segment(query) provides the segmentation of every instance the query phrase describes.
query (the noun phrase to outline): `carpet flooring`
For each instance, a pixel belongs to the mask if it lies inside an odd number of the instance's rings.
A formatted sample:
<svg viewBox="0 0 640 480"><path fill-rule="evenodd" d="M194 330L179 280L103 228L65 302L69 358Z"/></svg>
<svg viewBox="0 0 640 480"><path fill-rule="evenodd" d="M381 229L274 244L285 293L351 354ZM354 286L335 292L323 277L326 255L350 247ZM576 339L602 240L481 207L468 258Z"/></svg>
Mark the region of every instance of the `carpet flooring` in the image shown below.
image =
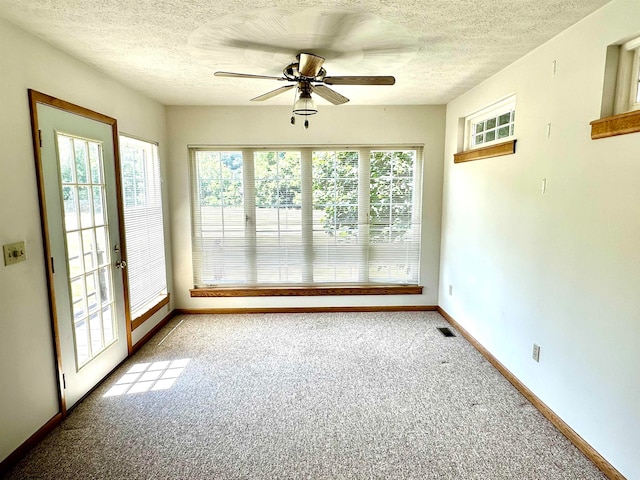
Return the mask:
<svg viewBox="0 0 640 480"><path fill-rule="evenodd" d="M501 374L494 369L462 336L445 337L436 329L449 324L437 312L261 314L247 315L179 315L73 410L71 414L4 477L10 479L473 479L604 479L604 475L536 410Z"/></svg>

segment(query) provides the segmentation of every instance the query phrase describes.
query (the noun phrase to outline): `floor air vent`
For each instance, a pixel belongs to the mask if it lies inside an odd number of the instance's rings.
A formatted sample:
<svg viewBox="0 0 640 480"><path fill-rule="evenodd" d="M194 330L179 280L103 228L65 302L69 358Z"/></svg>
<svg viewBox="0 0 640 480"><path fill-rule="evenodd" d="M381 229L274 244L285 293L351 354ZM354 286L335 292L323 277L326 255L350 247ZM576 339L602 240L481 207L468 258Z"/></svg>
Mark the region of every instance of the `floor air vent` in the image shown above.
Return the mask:
<svg viewBox="0 0 640 480"><path fill-rule="evenodd" d="M441 332L443 336L448 337L455 337L456 335L447 327L438 327L437 329Z"/></svg>

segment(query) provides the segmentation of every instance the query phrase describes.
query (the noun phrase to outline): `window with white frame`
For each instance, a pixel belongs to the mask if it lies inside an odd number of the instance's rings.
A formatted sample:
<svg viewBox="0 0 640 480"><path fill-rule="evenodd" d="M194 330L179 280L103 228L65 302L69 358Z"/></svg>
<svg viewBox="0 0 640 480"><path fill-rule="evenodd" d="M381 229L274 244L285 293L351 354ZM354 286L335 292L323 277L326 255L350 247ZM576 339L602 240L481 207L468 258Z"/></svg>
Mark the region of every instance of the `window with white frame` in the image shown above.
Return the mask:
<svg viewBox="0 0 640 480"><path fill-rule="evenodd" d="M418 284L419 269L422 148L355 147L343 148L308 147L299 148L288 147L279 149L261 148L190 148L191 171L194 284L196 288L213 286L318 285Z"/></svg>
<svg viewBox="0 0 640 480"><path fill-rule="evenodd" d="M465 150L486 146L506 141L513 138L515 131L515 96L511 96L465 118Z"/></svg>
<svg viewBox="0 0 640 480"><path fill-rule="evenodd" d="M636 110L640 110L640 36L620 46L617 77L616 88L614 111L617 114Z"/></svg>
<svg viewBox="0 0 640 480"><path fill-rule="evenodd" d="M162 204L160 166L156 144L121 135L119 139L120 143L120 154L125 234L127 250L127 266L130 319L135 320L167 298L167 287Z"/></svg>

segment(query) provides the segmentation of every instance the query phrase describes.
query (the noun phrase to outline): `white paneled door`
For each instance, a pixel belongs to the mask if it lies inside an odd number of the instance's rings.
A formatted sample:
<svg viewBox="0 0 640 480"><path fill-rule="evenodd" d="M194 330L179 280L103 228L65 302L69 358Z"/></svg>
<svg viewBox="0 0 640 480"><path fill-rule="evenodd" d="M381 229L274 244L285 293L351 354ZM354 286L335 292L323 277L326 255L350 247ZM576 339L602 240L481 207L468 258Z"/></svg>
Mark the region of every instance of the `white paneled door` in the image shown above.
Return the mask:
<svg viewBox="0 0 640 480"><path fill-rule="evenodd" d="M62 385L64 404L67 409L75 404L128 355L122 269L126 267L121 255L113 125L41 103L37 103L37 112L40 146L41 192L43 189L50 262L50 284L54 317L58 335L58 351L63 378Z"/></svg>

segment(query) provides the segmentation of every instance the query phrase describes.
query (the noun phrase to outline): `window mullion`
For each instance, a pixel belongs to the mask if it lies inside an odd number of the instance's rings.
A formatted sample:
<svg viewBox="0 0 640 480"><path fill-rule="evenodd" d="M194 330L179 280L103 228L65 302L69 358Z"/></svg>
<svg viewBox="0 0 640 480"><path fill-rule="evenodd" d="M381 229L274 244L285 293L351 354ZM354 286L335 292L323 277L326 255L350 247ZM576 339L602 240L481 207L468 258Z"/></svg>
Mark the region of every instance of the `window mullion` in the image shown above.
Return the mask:
<svg viewBox="0 0 640 480"><path fill-rule="evenodd" d="M629 105L629 101L631 97L631 84L628 80L633 76L632 74L634 61L634 52L621 48L620 53L618 66L617 79L614 104L614 115L628 111Z"/></svg>
<svg viewBox="0 0 640 480"><path fill-rule="evenodd" d="M360 256L359 281L366 284L369 280L369 270L368 266L369 260L369 256L370 200L370 181L371 153L370 149L359 149L358 170L358 244L360 248Z"/></svg>
<svg viewBox="0 0 640 480"><path fill-rule="evenodd" d="M304 262L303 264L302 281L305 283L313 283L313 193L312 162L312 149L304 147L301 151L301 189L302 231L303 253Z"/></svg>
<svg viewBox="0 0 640 480"><path fill-rule="evenodd" d="M417 148L416 153L414 168L412 207L411 236L409 241L418 243L417 249L420 250L420 240L422 237L422 212L423 178L424 156L424 152L422 148ZM418 256L417 268L420 269L419 257Z"/></svg>
<svg viewBox="0 0 640 480"><path fill-rule="evenodd" d="M638 88L640 69L640 46L637 49L633 51L633 59L629 85L629 93L628 110L632 110L637 109L638 101Z"/></svg>
<svg viewBox="0 0 640 480"><path fill-rule="evenodd" d="M255 177L254 158L254 149L242 149L243 163L243 201L245 220L245 234L247 283L252 284L257 283L256 225Z"/></svg>
<svg viewBox="0 0 640 480"><path fill-rule="evenodd" d="M202 209L201 205L202 191L200 165L198 161L196 152L194 149L191 153L191 167L192 185L194 185L192 200L192 229L193 233L192 238L192 254L197 260L197 269L194 264L194 281L195 285L202 285L202 254L203 250L202 217Z"/></svg>

